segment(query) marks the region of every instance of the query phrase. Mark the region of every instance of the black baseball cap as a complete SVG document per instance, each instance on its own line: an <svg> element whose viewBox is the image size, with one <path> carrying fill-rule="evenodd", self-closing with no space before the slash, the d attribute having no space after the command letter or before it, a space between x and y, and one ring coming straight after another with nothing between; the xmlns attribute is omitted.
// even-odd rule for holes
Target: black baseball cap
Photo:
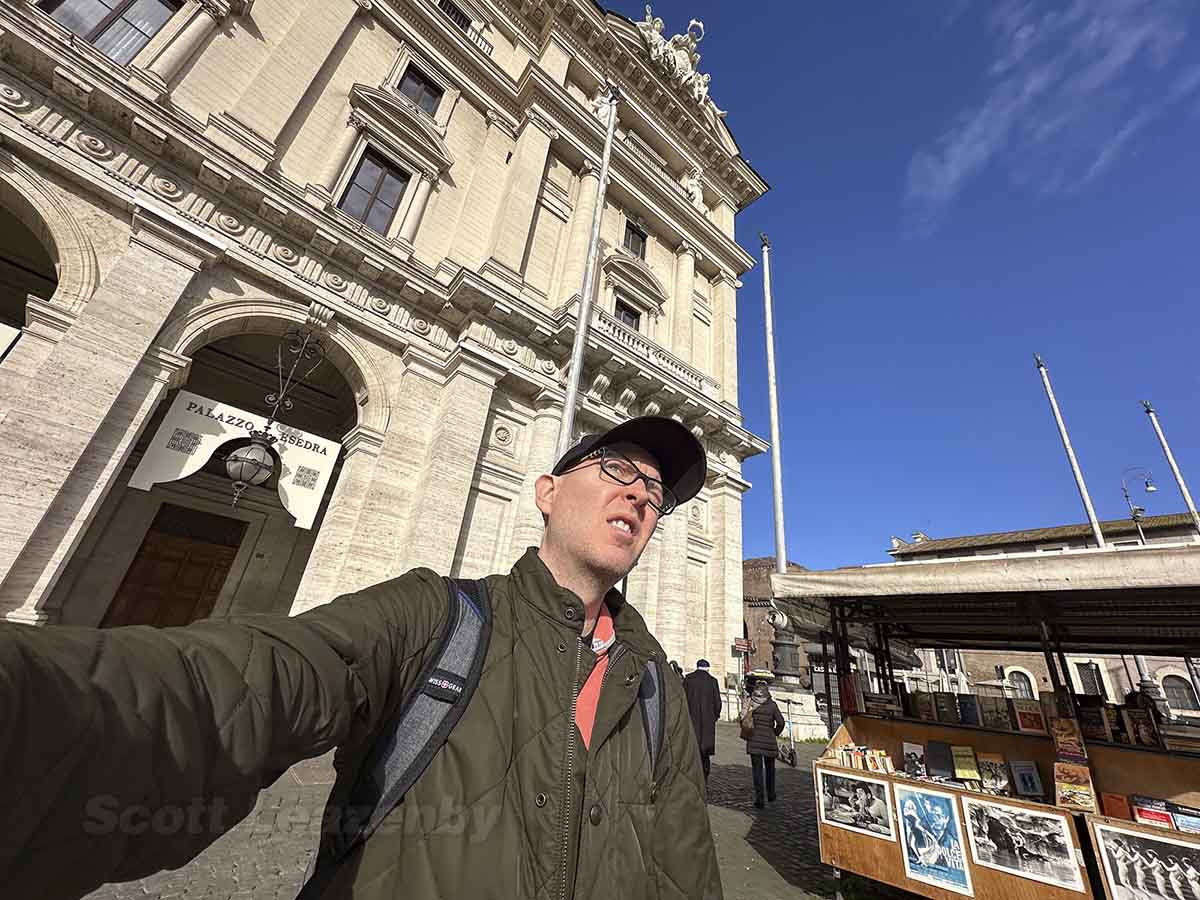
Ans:
<svg viewBox="0 0 1200 900"><path fill-rule="evenodd" d="M604 447L622 443L630 443L642 448L656 459L664 485L672 490L680 505L696 496L704 484L707 469L705 452L699 441L685 426L673 419L659 416L644 416L629 420L603 433L585 435L556 462L551 474L561 475L590 454Z"/></svg>

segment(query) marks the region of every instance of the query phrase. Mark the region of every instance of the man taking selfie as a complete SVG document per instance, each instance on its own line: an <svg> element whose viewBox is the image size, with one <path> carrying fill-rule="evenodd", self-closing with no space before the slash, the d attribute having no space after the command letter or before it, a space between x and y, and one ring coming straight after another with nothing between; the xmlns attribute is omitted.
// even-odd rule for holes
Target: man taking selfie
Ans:
<svg viewBox="0 0 1200 900"><path fill-rule="evenodd" d="M420 568L297 616L201 621L185 628L37 628L0 624L1 877L5 896L50 900L79 897L106 882L130 880L185 864L254 809L257 793L294 763L338 749L320 847L301 896L304 900L429 898L718 898L721 887L706 808L700 758L681 685L640 615L614 587L633 569L662 517L699 492L706 474L704 450L686 428L669 418L643 417L579 440L536 485L536 502L545 522L544 538L505 574L462 583Z"/></svg>

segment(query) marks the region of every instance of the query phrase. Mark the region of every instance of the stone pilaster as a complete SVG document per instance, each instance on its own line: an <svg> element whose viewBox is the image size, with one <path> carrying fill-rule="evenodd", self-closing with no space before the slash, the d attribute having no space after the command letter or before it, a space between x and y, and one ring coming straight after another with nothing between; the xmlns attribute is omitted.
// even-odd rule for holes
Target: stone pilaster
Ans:
<svg viewBox="0 0 1200 900"><path fill-rule="evenodd" d="M736 661L730 652L733 641L742 636L743 620L742 515L742 495L750 486L740 479L722 475L713 478L709 492L710 535L714 545L710 561L706 620L708 624L706 656L712 664L712 675L723 681L726 671L736 671Z"/></svg>
<svg viewBox="0 0 1200 900"><path fill-rule="evenodd" d="M196 273L222 255L227 246L170 214L143 207L134 214L129 246L79 314L78 320L54 348L35 376L9 398L0 398L0 406L7 410L0 424L0 471L25 473L20 479L0 479L0 579L8 578L18 558L54 503L77 506L72 522L81 515L86 522L94 512L94 487L81 467L90 443L103 426L124 433L134 426L129 409L117 404L155 337ZM40 547L58 543L54 536L42 534Z"/></svg>
<svg viewBox="0 0 1200 900"><path fill-rule="evenodd" d="M487 127L482 146L477 154L475 165L456 227L450 256L455 260L473 269L477 269L485 259L489 249L494 224L498 218L502 193L496 190L496 185L504 183L508 173L505 161L508 152L513 149L513 135L497 114L489 111L487 115Z"/></svg>
<svg viewBox="0 0 1200 900"><path fill-rule="evenodd" d="M585 265L592 221L595 211L599 185L599 173L590 161L585 161L579 175L576 199L570 222L567 248L559 288L559 303L565 303L580 293Z"/></svg>
<svg viewBox="0 0 1200 900"><path fill-rule="evenodd" d="M681 509L660 521L659 528L663 533L661 557L659 569L658 607L655 623L655 635L670 658L683 664L688 640L687 631L697 624L689 621L687 586L687 551L688 523L685 509Z"/></svg>
<svg viewBox="0 0 1200 900"><path fill-rule="evenodd" d="M637 566L629 573L626 595L629 602L639 611L646 623L649 630L657 637L656 623L659 607L659 581L663 541L661 525L645 548Z"/></svg>
<svg viewBox="0 0 1200 900"><path fill-rule="evenodd" d="M506 371L464 345L460 345L452 354L445 383L435 408L426 413L433 416L433 429L421 471L417 477L418 492L403 549L405 569L426 565L438 572L449 573L464 523L465 513L497 382Z"/></svg>
<svg viewBox="0 0 1200 900"><path fill-rule="evenodd" d="M558 433L564 410L562 392L545 390L535 399L535 414L528 427L529 434L526 470L517 501L516 518L510 556L515 561L529 546L540 545L544 528L542 516L535 503L536 480L542 475L548 473L556 460L555 454Z"/></svg>
<svg viewBox="0 0 1200 900"><path fill-rule="evenodd" d="M686 240L679 246L676 257L675 290L673 300L674 307L672 315L671 340L671 347L675 355L686 362L690 362L693 355L692 344L693 296L694 291L695 265L699 254L696 248Z"/></svg>
<svg viewBox="0 0 1200 900"><path fill-rule="evenodd" d="M26 295L26 325L17 338L16 342L0 362L0 421L2 421L6 407L4 398L11 398L26 388L28 381L35 375L76 319L76 314L56 306L33 295Z"/></svg>
<svg viewBox="0 0 1200 900"><path fill-rule="evenodd" d="M302 12L235 103L227 112L211 117L205 135L246 163L262 172L275 157L277 140L335 46L356 14L371 7L371 0L309 0Z"/></svg>
<svg viewBox="0 0 1200 900"><path fill-rule="evenodd" d="M403 542L406 538L431 430L429 411L437 407L444 379L430 363L410 348L403 356L405 368L395 387L388 427L374 470L374 475L364 502L354 540L354 553L346 560L341 578L340 590L357 590L402 574L406 569Z"/></svg>
<svg viewBox="0 0 1200 900"><path fill-rule="evenodd" d="M510 273L520 273L533 226L550 144L559 134L541 112L530 111L522 125L510 163L499 214L493 231L490 257Z"/></svg>
<svg viewBox="0 0 1200 900"><path fill-rule="evenodd" d="M374 429L359 424L343 440L343 456L341 468L290 613L295 615L328 602L353 589L342 583L341 574L348 559L357 552L355 540L365 500L370 489L383 436Z"/></svg>
<svg viewBox="0 0 1200 900"><path fill-rule="evenodd" d="M31 624L59 622L60 609L49 607L55 587L81 540L97 515L149 419L168 389L182 385L192 360L163 349L151 348L139 363L113 405L109 416L86 447L62 492L55 499L0 586L0 610L8 609L6 619Z"/></svg>
<svg viewBox="0 0 1200 900"><path fill-rule="evenodd" d="M722 273L713 283L714 308L713 312L715 329L714 340L713 367L721 384L720 401L738 407L737 326L736 292L741 283L731 275Z"/></svg>

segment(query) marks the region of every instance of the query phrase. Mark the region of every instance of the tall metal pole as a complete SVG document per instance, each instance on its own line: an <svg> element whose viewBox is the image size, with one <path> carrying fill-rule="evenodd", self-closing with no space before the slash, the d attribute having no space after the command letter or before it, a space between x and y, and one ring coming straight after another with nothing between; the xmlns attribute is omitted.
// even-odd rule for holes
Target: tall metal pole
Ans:
<svg viewBox="0 0 1200 900"><path fill-rule="evenodd" d="M773 318L770 272L770 243L766 234L760 232L763 260L765 332L767 358L773 489L776 556L776 572L784 575L787 571L787 553L785 535L781 456L781 440L779 418Z"/></svg>
<svg viewBox="0 0 1200 900"><path fill-rule="evenodd" d="M1141 402L1151 422L1165 455L1198 533L1200 535L1200 514L1197 510L1159 422L1155 410L1149 401L1142 400Z"/></svg>
<svg viewBox="0 0 1200 900"><path fill-rule="evenodd" d="M1048 371L1040 355L1035 353L1035 361L1043 382L1046 394L1059 430L1061 439L1067 456L1098 547L1103 549L1106 545L1102 532L1080 468L1075 455L1049 379Z"/></svg>
<svg viewBox="0 0 1200 900"><path fill-rule="evenodd" d="M601 225L613 141L617 117L617 108L622 95L611 82L608 86L608 116L598 184L596 205L593 213L571 358L568 375L564 409L557 441L556 458L562 456L571 445L587 336L589 330Z"/></svg>

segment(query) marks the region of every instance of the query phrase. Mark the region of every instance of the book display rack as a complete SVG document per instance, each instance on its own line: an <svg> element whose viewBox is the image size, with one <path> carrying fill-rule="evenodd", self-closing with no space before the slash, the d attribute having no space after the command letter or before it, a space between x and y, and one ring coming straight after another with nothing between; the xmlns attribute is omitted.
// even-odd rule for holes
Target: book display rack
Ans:
<svg viewBox="0 0 1200 900"><path fill-rule="evenodd" d="M1048 569L1028 572L1012 561L963 573L962 563L942 582L936 564L922 567L917 590L897 589L901 582L889 572L799 573L773 576L774 596L828 604L832 667L837 673L842 723L813 767L821 859L833 867L938 900L961 897L1126 900L1200 900L1200 751L1200 730L1171 720L1150 699L1134 692L1120 706L1075 696L1066 674L1066 654L1141 653L1165 656L1191 656L1200 645L1200 548L1122 555L1130 586L1117 589L1107 568L1093 578L1081 567L1056 584ZM1039 651L1045 655L1053 689L1034 700L947 693L907 693L895 680L889 647L891 640L922 648ZM847 634L872 632L878 684L864 685L854 667Z"/></svg>

